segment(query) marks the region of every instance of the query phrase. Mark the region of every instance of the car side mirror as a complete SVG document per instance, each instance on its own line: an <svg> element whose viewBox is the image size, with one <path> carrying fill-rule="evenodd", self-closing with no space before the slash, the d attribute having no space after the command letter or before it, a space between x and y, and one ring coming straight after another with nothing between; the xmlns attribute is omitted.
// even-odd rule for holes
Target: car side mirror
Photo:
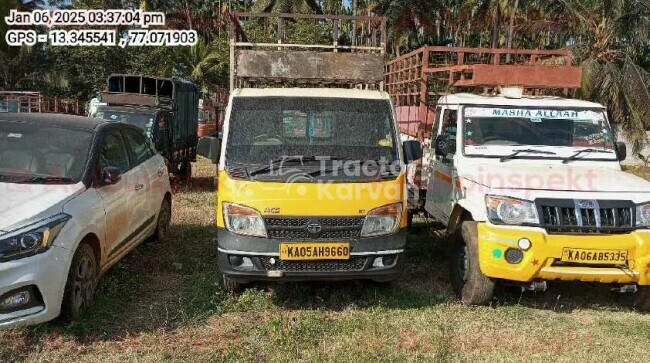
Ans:
<svg viewBox="0 0 650 363"><path fill-rule="evenodd" d="M621 141L617 142L616 141L616 145L617 157L619 161L623 161L626 159L627 155L627 151L626 144L623 142L619 142Z"/></svg>
<svg viewBox="0 0 650 363"><path fill-rule="evenodd" d="M110 167L105 167L102 171L102 178L103 184L104 186L117 184L121 179L122 175L121 176L121 172L118 168L108 166Z"/></svg>
<svg viewBox="0 0 650 363"><path fill-rule="evenodd" d="M215 164L219 163L220 151L220 141L218 137L212 136L203 136L198 141L197 150L197 154L198 154L211 160Z"/></svg>
<svg viewBox="0 0 650 363"><path fill-rule="evenodd" d="M403 142L403 148L405 159L406 164L408 164L421 158L422 158L422 146L420 142L416 140L408 140Z"/></svg>
<svg viewBox="0 0 650 363"><path fill-rule="evenodd" d="M436 137L434 151L436 156L446 157L449 153L455 151L455 140L448 139L448 135L442 134Z"/></svg>

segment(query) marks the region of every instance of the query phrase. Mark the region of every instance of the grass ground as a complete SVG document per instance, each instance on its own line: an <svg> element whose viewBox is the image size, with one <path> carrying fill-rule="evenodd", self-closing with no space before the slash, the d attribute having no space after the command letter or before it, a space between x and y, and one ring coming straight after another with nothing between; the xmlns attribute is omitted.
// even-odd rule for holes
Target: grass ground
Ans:
<svg viewBox="0 0 650 363"><path fill-rule="evenodd" d="M77 323L57 321L39 326L0 332L0 362L168 362L232 362L334 361L338 362L399 361L515 362L546 361L634 362L646 359L650 345L650 316L625 308L605 286L554 282L544 294L503 291L493 307L465 307L456 302L451 292L441 243L430 239L423 223L409 237L404 275L390 286L367 283L307 283L280 285L259 284L237 297L226 294L219 285L213 227L215 196L212 190L213 165L203 161L194 166L197 174L192 188L181 190L175 195L171 237L163 244L148 242L140 246L104 276L100 283L96 305Z"/></svg>

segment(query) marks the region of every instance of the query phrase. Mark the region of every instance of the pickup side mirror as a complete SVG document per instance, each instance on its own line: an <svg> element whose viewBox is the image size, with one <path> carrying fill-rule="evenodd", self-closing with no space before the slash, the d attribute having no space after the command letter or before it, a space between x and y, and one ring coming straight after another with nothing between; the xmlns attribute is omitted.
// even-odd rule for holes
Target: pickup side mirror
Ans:
<svg viewBox="0 0 650 363"><path fill-rule="evenodd" d="M446 157L450 153L454 153L456 146L455 140L448 138L448 135L443 134L436 136L434 151L436 156Z"/></svg>
<svg viewBox="0 0 650 363"><path fill-rule="evenodd" d="M197 150L197 154L198 154L211 160L215 164L219 163L220 151L220 141L218 137L212 136L203 136L198 141Z"/></svg>
<svg viewBox="0 0 650 363"><path fill-rule="evenodd" d="M619 142L621 141L617 142L616 141L616 145L617 157L619 161L623 161L626 159L627 155L627 151L626 144L623 142Z"/></svg>
<svg viewBox="0 0 650 363"><path fill-rule="evenodd" d="M405 159L405 163L408 164L421 158L422 158L422 147L420 142L416 140L408 140L403 142L403 148Z"/></svg>
<svg viewBox="0 0 650 363"><path fill-rule="evenodd" d="M102 185L104 186L117 184L121 179L121 172L119 168L108 166L110 167L105 167L102 171Z"/></svg>

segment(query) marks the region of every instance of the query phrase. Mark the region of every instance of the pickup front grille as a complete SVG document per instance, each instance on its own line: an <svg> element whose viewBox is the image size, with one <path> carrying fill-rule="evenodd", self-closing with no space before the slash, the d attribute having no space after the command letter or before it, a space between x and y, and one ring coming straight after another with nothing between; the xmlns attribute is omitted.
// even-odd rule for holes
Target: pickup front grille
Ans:
<svg viewBox="0 0 650 363"><path fill-rule="evenodd" d="M284 239L294 239L321 240L341 239L346 240L358 238L364 221L364 217L265 217L265 223L269 238Z"/></svg>
<svg viewBox="0 0 650 363"><path fill-rule="evenodd" d="M541 225L550 233L596 234L605 233L625 233L631 231L635 224L635 205L630 201L586 200L558 199L537 199L536 203Z"/></svg>
<svg viewBox="0 0 650 363"><path fill-rule="evenodd" d="M271 257L260 257L261 263L265 271L273 271L277 270L281 271L300 272L321 272L354 271L362 271L367 262L368 257L352 257L348 260L334 260L312 261L283 261L276 258L274 264L271 264Z"/></svg>

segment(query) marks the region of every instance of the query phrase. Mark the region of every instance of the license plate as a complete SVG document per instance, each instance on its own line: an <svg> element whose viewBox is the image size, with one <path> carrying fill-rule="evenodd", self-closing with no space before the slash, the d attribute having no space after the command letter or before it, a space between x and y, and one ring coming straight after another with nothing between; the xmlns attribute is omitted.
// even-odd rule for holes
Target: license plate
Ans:
<svg viewBox="0 0 650 363"><path fill-rule="evenodd" d="M350 247L349 243L282 243L280 246L280 260L345 260L349 259L350 253Z"/></svg>
<svg viewBox="0 0 650 363"><path fill-rule="evenodd" d="M623 264L627 262L628 254L627 250L601 250L583 249L563 248L562 262L568 262L590 264Z"/></svg>

